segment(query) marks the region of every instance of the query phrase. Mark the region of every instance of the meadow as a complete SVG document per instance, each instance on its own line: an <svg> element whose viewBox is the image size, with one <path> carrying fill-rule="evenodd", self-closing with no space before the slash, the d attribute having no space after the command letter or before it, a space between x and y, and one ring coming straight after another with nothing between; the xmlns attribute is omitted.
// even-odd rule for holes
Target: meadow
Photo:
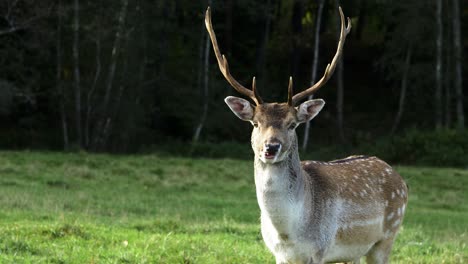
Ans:
<svg viewBox="0 0 468 264"><path fill-rule="evenodd" d="M253 178L253 165L251 160L182 158L159 154L137 155L113 155L78 153L23 152L0 152L0 263L274 263L274 259L264 245L260 234L259 215ZM410 199L404 224L393 250L391 263L468 263L468 173L467 169L395 166L410 186Z"/></svg>

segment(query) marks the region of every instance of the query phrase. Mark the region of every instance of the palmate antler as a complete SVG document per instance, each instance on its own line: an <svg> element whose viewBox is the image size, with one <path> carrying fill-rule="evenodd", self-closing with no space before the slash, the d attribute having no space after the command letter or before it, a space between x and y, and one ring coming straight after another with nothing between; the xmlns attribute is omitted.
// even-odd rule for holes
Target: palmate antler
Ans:
<svg viewBox="0 0 468 264"><path fill-rule="evenodd" d="M328 81L334 72L340 56L341 56L345 40L347 35L351 29L351 21L348 17L348 27L345 26L345 19L341 7L339 7L339 11L341 20L341 30L337 50L333 59L327 66L323 76L317 83L303 91L293 96L293 82L291 77L289 81L288 94L288 104L292 106L296 105L301 100L317 91L320 88ZM212 26L210 8L208 6L205 17L205 24L209 34L218 63L220 70L228 82L230 83L232 87L240 93L250 98L258 105L262 104L263 102L256 89L255 77L253 78L252 85L252 90L248 89L240 84L230 73L228 63L226 57L220 52L215 33Z"/></svg>
<svg viewBox="0 0 468 264"><path fill-rule="evenodd" d="M327 65L326 69L322 78L316 83L312 86L301 92L293 96L292 95L292 86L288 90L288 98L292 98L292 100L288 100L288 103L293 106L301 100L317 91L320 88L328 81L334 72L335 69L338 62L339 57L341 56L346 37L349 32L350 32L351 28L351 21L349 17L347 18L349 26L345 27L345 19L341 7L339 7L339 11L341 20L341 29L340 38L338 44L337 50L333 59L332 62ZM290 81L290 87L292 82Z"/></svg>
<svg viewBox="0 0 468 264"><path fill-rule="evenodd" d="M220 70L226 79L231 85L235 89L240 93L250 98L258 105L262 104L263 102L258 93L256 89L255 76L253 79L252 86L252 90L248 89L240 84L230 73L228 63L226 57L220 52L217 41L215 33L212 26L211 20L211 16L210 7L208 7L206 12L205 19L205 24L211 40L213 47L218 63Z"/></svg>

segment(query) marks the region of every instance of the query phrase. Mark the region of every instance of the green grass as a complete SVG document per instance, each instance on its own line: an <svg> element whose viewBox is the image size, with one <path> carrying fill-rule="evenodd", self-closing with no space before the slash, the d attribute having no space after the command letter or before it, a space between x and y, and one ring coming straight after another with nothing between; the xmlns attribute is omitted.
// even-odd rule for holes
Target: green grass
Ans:
<svg viewBox="0 0 468 264"><path fill-rule="evenodd" d="M122 156L28 152L0 152L0 263L274 263L274 259L264 246L259 229L259 210L256 202L252 161L225 159L200 159L174 158L156 155ZM418 167L396 167L410 184L410 200L403 228L393 250L392 263L468 263L468 171L459 169Z"/></svg>

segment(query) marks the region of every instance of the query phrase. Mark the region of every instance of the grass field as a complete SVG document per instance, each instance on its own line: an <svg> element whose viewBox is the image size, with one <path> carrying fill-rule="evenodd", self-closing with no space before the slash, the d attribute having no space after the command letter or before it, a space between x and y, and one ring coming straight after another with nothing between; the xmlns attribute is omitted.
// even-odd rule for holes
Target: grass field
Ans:
<svg viewBox="0 0 468 264"><path fill-rule="evenodd" d="M133 156L121 156L28 152L0 152L0 263L274 263L274 259L264 246L259 229L259 210L256 202L252 161L221 159L196 159L167 157L155 155ZM445 168L411 167L396 167L410 185L410 200L402 231L396 242L392 256L392 263L468 263L468 170Z"/></svg>

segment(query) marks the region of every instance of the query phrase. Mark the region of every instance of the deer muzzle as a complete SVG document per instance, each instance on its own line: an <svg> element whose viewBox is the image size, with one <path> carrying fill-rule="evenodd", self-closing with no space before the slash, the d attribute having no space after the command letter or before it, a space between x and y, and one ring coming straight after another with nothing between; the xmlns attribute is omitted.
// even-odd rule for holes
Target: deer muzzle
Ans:
<svg viewBox="0 0 468 264"><path fill-rule="evenodd" d="M264 149L264 155L266 159L274 159L280 151L282 146L280 143L276 142L272 143L266 143Z"/></svg>

